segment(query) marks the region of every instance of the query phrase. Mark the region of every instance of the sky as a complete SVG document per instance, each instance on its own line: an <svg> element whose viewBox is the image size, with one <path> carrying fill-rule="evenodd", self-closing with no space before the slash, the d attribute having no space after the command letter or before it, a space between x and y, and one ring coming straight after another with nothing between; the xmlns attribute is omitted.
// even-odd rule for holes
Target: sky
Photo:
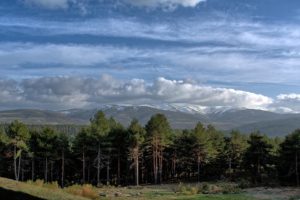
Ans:
<svg viewBox="0 0 300 200"><path fill-rule="evenodd" d="M202 110L213 108L243 108L267 110L277 112L300 113L300 0L295 0L0 0L0 109L32 108L58 110L76 108L94 108L104 105L118 104L125 105L139 105L191 107Z"/></svg>

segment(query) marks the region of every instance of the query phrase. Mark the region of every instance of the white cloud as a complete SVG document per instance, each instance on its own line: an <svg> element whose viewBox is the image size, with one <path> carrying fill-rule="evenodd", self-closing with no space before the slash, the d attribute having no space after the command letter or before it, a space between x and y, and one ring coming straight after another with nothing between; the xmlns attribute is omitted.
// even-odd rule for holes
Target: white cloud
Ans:
<svg viewBox="0 0 300 200"><path fill-rule="evenodd" d="M12 80L0 80L0 101L1 105L13 105L18 102L22 102L24 100L21 93L23 92L18 88L18 84L16 81Z"/></svg>
<svg viewBox="0 0 300 200"><path fill-rule="evenodd" d="M283 101L299 101L300 104L300 94L292 93L290 94L281 94L277 96L278 100Z"/></svg>
<svg viewBox="0 0 300 200"><path fill-rule="evenodd" d="M292 93L288 94L281 94L276 97L276 100L272 106L272 108L271 109L278 112L296 113L300 113L300 94Z"/></svg>
<svg viewBox="0 0 300 200"><path fill-rule="evenodd" d="M39 6L48 9L67 9L69 7L69 3L74 0L24 0L25 3L29 5Z"/></svg>
<svg viewBox="0 0 300 200"><path fill-rule="evenodd" d="M197 105L202 106L215 107L219 106L232 107L253 108L260 109L264 108L269 105L273 102L271 98L258 94L237 90L232 89L220 88L216 88L189 83L182 81L170 80L163 78L159 78L155 83L153 88L155 96L161 99L170 103L184 103Z"/></svg>
<svg viewBox="0 0 300 200"><path fill-rule="evenodd" d="M189 78L204 81L218 81L223 78L232 82L279 83L299 83L299 78L300 70L299 66L300 58L290 58L261 56L240 52L238 48L232 47L181 47L164 49L158 48L145 48L125 47L105 45L44 44L22 43L1 43L0 48L0 72L8 76L26 75L17 73L10 71L14 67L20 69L31 69L35 72L39 71L35 68L39 66L42 70L45 68L49 70L44 72L46 77L48 72L52 75L69 75L73 73L73 70L81 70L80 74L91 74L95 71L100 72L120 74L120 69L122 69L122 73L132 73L130 77L140 77L140 74L151 76L166 76L171 73L177 78ZM50 70L52 68L57 70ZM104 69L109 70L105 72ZM30 71L24 71L29 73Z"/></svg>
<svg viewBox="0 0 300 200"><path fill-rule="evenodd" d="M127 81L116 79L108 75L104 75L99 78L77 77L47 77L31 79L25 79L17 83L18 82L11 81L15 84L8 84L8 82L0 82L0 88L3 91L0 93L2 106L6 106L13 99L18 99L18 104L25 106L31 105L35 107L63 109L72 108L94 107L98 105L109 104L124 104L139 105L148 104L157 105L168 104L195 105L205 107L217 107L248 108L263 109L272 104L272 99L262 95L238 90L222 88L215 88L179 80L171 80L161 77L152 82L147 82L142 79L132 79Z"/></svg>
<svg viewBox="0 0 300 200"><path fill-rule="evenodd" d="M173 10L174 9L178 6L189 7L193 7L197 6L200 2L203 2L207 0L121 0L121 2L135 6L144 7L158 8L159 7L165 8L169 10ZM70 5L75 5L81 10L83 14L87 12L86 7L88 3L88 1L84 0L23 0L25 4L30 5L38 6L47 9L66 9L70 7ZM118 4L120 2L116 0L112 0L112 3ZM97 2L92 2L95 3Z"/></svg>
<svg viewBox="0 0 300 200"><path fill-rule="evenodd" d="M200 2L203 2L207 0L123 0L135 6L142 6L155 8L156 7L161 7L171 9L173 9L180 5L180 6L187 7L193 7L197 6Z"/></svg>
<svg viewBox="0 0 300 200"><path fill-rule="evenodd" d="M122 59L128 58L129 49L125 47L123 48L116 48L109 46L102 46L80 45L58 45L52 44L42 45L38 45L27 43L11 43L7 44L2 44L0 48L0 64L3 66L16 66L24 64L57 64L77 66L87 66L102 63L102 64L116 59L115 56L118 55L120 61ZM130 52L133 57L136 51L135 52L133 48Z"/></svg>

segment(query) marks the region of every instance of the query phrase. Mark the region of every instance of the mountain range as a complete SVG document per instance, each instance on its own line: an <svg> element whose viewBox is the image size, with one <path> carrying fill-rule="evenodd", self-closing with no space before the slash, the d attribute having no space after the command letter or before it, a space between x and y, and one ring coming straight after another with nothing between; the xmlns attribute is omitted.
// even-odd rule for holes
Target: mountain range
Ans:
<svg viewBox="0 0 300 200"><path fill-rule="evenodd" d="M162 113L166 115L171 125L175 129L180 129L193 128L197 122L201 122L206 125L211 124L223 131L227 132L233 129L238 130L244 133L249 133L253 131L259 131L270 136L282 136L287 134L300 127L300 114L284 114L260 110L248 109L218 109L205 112L193 109L187 109L172 107L161 109L150 106L103 106L98 109L74 109L59 111L40 110L32 109L24 109L0 111L0 123L8 123L16 119L20 120L27 124L78 124L82 125L87 124L92 116L99 110L104 111L107 116L113 117L124 125L127 126L134 117L144 124L149 120L151 116L157 113Z"/></svg>

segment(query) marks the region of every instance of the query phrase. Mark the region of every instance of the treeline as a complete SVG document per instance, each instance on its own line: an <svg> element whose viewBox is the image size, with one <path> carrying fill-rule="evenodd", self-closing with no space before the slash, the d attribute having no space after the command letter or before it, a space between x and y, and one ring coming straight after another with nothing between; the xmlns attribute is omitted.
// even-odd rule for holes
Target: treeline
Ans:
<svg viewBox="0 0 300 200"><path fill-rule="evenodd" d="M53 124L49 125L37 124L27 124L27 126L30 132L35 131L41 131L46 127L53 129L56 132L66 134L72 137L79 133L81 129L85 127L85 125L64 124ZM5 124L0 124L0 132L5 132L10 125L9 123L3 123Z"/></svg>
<svg viewBox="0 0 300 200"><path fill-rule="evenodd" d="M91 183L95 185L108 184L118 185L141 184L155 184L185 181L190 182L225 179L232 181L248 181L254 184L272 184L299 185L299 169L300 129L283 138L270 138L259 133L253 133L245 135L233 130L229 135L225 135L211 125L205 126L199 122L193 130L172 130L166 117L161 114L153 115L145 126L140 125L138 120L133 120L129 127L124 127L112 118L108 118L99 110L91 120L89 126L83 127L77 135L73 137L49 127L41 129L30 129L24 124L18 121L13 122L0 131L0 176L8 177L23 181L30 180L42 179L46 182L58 181L62 187L76 183Z"/></svg>

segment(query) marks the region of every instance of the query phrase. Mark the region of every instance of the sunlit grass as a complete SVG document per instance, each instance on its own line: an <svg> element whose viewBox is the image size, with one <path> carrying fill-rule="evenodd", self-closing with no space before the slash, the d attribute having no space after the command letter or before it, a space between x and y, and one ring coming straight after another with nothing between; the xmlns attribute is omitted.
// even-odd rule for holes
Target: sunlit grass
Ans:
<svg viewBox="0 0 300 200"><path fill-rule="evenodd" d="M159 200L199 200L197 199L206 200L254 200L256 199L252 193L236 189L236 184L228 183L219 183L185 184L174 184L141 186L137 187L122 187L104 186L100 188L95 187L89 184L81 185L74 185L61 189L57 183L58 182L49 183L45 184L41 179L34 182L29 181L25 183L15 181L10 179L0 178L0 187L9 190L26 193L32 196L48 200L103 200L101 199L108 200L112 199L127 200L135 199L140 200L146 200L150 199ZM266 196L271 197L263 199L272 199L272 194Z"/></svg>
<svg viewBox="0 0 300 200"><path fill-rule="evenodd" d="M0 187L10 190L15 191L26 193L39 198L50 200L86 200L88 199L82 197L73 195L66 192L56 187L56 183L52 184L45 184L41 181L34 182L28 183L19 182L4 178L0 178Z"/></svg>

